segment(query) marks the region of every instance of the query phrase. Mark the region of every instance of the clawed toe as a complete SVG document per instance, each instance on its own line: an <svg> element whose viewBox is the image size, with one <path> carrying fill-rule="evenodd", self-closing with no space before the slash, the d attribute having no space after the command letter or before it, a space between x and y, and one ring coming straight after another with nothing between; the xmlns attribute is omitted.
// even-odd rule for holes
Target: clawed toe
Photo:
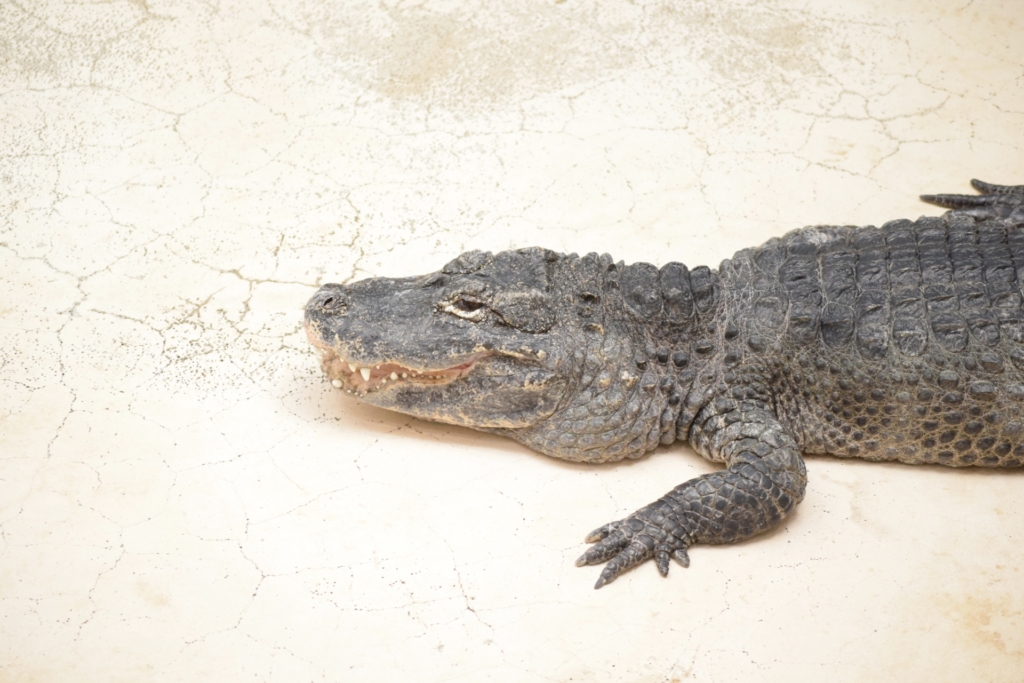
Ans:
<svg viewBox="0 0 1024 683"><path fill-rule="evenodd" d="M590 543L594 543L602 540L615 531L622 522L612 522L590 532L585 538L585 542Z"/></svg>
<svg viewBox="0 0 1024 683"><path fill-rule="evenodd" d="M975 189L984 194L1004 194L1019 195L1024 194L1024 185L1001 185L989 183L976 179L971 179L971 184Z"/></svg>
<svg viewBox="0 0 1024 683"><path fill-rule="evenodd" d="M970 184L982 194L974 195L950 194L920 195L922 200L942 207L980 218L1015 218L1020 212L1020 208L1024 201L1024 185L1013 186L993 184L973 179Z"/></svg>
<svg viewBox="0 0 1024 683"><path fill-rule="evenodd" d="M670 557L686 568L689 562L685 547L680 539L670 536L663 530L639 519L635 515L623 520L604 525L587 535L586 540L595 544L576 560L576 566L585 566L607 562L594 588L599 588L611 582L626 571L653 558L659 571L664 577L668 573Z"/></svg>

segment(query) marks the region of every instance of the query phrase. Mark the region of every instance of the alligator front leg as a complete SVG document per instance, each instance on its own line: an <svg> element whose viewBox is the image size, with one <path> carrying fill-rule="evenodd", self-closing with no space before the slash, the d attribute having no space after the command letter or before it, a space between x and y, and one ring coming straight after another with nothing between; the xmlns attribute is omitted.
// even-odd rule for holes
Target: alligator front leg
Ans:
<svg viewBox="0 0 1024 683"><path fill-rule="evenodd" d="M776 527L803 497L806 484L806 470L795 441L764 403L720 399L700 412L691 430L690 443L705 457L726 462L728 469L702 476L679 485L657 501L640 509L625 519L602 526L589 534L585 540L595 544L576 561L577 567L607 562L595 586L600 588L631 568L653 558L661 574L667 575L670 556L685 567L689 564L687 548L696 543L722 544L740 541Z"/></svg>

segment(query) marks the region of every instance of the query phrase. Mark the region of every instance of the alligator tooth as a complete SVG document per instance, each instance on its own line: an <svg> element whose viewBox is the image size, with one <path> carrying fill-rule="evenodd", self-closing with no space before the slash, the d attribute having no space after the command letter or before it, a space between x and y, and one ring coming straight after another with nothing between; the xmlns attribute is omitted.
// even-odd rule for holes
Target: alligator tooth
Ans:
<svg viewBox="0 0 1024 683"><path fill-rule="evenodd" d="M380 384L385 384L388 380L387 378L381 378L380 382L382 383Z"/></svg>
<svg viewBox="0 0 1024 683"><path fill-rule="evenodd" d="M403 372L401 376L404 379L408 378L408 374L404 372Z"/></svg>
<svg viewBox="0 0 1024 683"><path fill-rule="evenodd" d="M396 372L392 372L390 375L390 379L393 381L397 380L398 378L398 376Z"/></svg>
<svg viewBox="0 0 1024 683"><path fill-rule="evenodd" d="M350 372L354 374L358 369L359 368L350 362L347 364L350 370Z"/></svg>
<svg viewBox="0 0 1024 683"><path fill-rule="evenodd" d="M333 379L331 383L335 388L341 388L342 384L341 380L337 379Z"/></svg>
<svg viewBox="0 0 1024 683"><path fill-rule="evenodd" d="M359 372L362 377L364 381L369 381L371 372L369 368L359 368Z"/></svg>

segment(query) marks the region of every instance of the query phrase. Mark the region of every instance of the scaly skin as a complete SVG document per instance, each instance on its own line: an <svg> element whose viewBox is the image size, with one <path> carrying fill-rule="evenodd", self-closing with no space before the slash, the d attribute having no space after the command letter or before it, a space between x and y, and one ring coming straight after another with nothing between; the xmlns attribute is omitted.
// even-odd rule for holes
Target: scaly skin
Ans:
<svg viewBox="0 0 1024 683"><path fill-rule="evenodd" d="M941 217L892 222L882 227L808 227L736 254L717 269L614 263L608 255L567 256L536 248L496 254L468 252L437 273L417 278L366 280L349 285L325 285L306 306L306 326L311 342L324 352L323 368L336 386L371 403L422 417L507 435L545 454L576 462L603 462L638 456L681 438L707 459L724 463L725 469L684 483L625 519L602 526L586 538L594 544L576 564L606 563L596 588L650 558L665 575L671 558L687 567L690 545L737 542L776 527L803 497L807 480L801 452L952 466L1020 467L1024 462L1024 235L1024 190L972 181L981 196L927 195L925 200L953 209Z"/></svg>

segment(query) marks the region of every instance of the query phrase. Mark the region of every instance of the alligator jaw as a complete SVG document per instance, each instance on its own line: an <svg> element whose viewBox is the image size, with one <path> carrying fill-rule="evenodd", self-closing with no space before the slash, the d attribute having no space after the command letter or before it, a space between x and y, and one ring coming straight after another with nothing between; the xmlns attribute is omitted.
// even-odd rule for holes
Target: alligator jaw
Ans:
<svg viewBox="0 0 1024 683"><path fill-rule="evenodd" d="M334 349L319 347L321 354L321 366L324 372L331 380L332 385L349 393L361 397L389 386L405 384L437 385L450 383L465 375L483 358L493 354L485 351L472 354L459 364L442 369L413 368L389 361L384 361L361 365L343 358Z"/></svg>

